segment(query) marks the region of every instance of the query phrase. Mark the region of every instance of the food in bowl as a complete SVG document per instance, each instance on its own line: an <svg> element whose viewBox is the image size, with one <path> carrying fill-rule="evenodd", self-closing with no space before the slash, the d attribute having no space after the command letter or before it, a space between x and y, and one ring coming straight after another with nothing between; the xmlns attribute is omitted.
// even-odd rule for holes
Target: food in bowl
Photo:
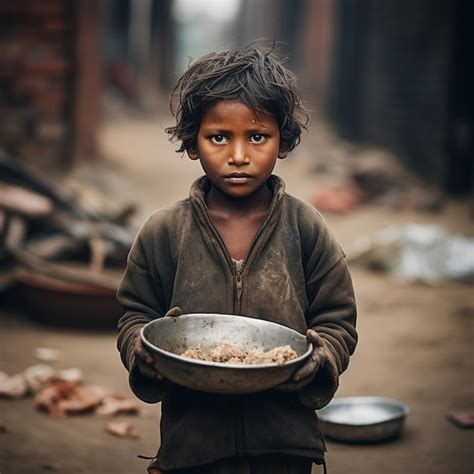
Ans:
<svg viewBox="0 0 474 474"><path fill-rule="evenodd" d="M247 351L228 343L221 343L210 351L206 352L202 350L200 346L194 346L189 348L180 355L186 357L198 360L223 363L242 364L255 364L274 363L281 365L297 357L297 353L289 345L279 346L266 351L262 348L257 348Z"/></svg>

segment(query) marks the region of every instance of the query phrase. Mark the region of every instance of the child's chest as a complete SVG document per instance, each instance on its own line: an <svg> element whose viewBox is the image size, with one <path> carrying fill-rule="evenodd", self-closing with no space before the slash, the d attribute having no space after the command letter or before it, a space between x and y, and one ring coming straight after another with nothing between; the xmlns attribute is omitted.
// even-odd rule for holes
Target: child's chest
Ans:
<svg viewBox="0 0 474 474"><path fill-rule="evenodd" d="M246 259L250 247L255 236L263 222L264 216L262 218L244 219L221 219L213 220L214 226L221 237L231 257L237 260Z"/></svg>
<svg viewBox="0 0 474 474"><path fill-rule="evenodd" d="M308 305L305 274L300 242L293 230L280 226L272 228L270 234L262 223L254 221L240 222L234 219L231 225L225 225L219 220L214 223L214 231L219 232L222 242L227 248L228 254L236 260L246 259L245 264L239 267L230 265L224 261L221 248L210 229L198 228L199 224L197 220L192 222L193 227L181 238L171 239L179 245L179 251L176 251L175 270L169 281L164 285L166 294L170 296L169 307L178 306L188 313L211 312L226 314L238 314L270 320L290 327L300 332L304 332L306 328L304 313Z"/></svg>

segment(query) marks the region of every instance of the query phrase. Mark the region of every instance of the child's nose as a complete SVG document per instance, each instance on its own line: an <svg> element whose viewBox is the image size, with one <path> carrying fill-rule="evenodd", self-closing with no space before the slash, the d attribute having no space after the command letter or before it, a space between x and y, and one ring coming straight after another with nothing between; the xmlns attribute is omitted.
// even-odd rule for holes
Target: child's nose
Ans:
<svg viewBox="0 0 474 474"><path fill-rule="evenodd" d="M231 153L229 159L229 163L240 166L249 162L249 157L247 152L247 148L244 143L235 142L231 148Z"/></svg>

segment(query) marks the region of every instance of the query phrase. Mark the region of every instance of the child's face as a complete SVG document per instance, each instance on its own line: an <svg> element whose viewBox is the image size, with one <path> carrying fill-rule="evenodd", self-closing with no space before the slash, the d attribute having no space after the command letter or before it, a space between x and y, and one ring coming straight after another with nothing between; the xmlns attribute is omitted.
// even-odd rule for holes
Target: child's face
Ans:
<svg viewBox="0 0 474 474"><path fill-rule="evenodd" d="M197 138L197 149L188 152L190 157L194 159L199 159L203 168L213 185L226 195L233 198L242 198L250 196L264 186L273 171L279 153L280 135L277 121L268 113L260 112L256 115L249 107L238 101L222 100L213 105L203 116Z"/></svg>

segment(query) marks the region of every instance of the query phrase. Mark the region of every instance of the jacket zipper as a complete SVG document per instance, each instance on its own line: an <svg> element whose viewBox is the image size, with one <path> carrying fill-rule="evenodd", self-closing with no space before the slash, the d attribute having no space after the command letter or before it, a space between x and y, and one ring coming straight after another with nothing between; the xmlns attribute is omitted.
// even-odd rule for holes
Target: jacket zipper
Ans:
<svg viewBox="0 0 474 474"><path fill-rule="evenodd" d="M238 272L228 251L220 235L215 228L207 212L205 204L201 199L196 200L199 204L202 212L208 225L222 250L225 256L226 261L229 268L233 277L234 283L234 292L233 313L235 314L239 312L241 308L242 282L242 275L243 265L239 272Z"/></svg>
<svg viewBox="0 0 474 474"><path fill-rule="evenodd" d="M260 236L273 214L274 209L274 205L271 205L266 217L258 229L251 242L245 259L238 272L236 268L224 242L223 242L222 238L215 228L208 214L205 204L201 199L197 199L207 223L218 242L224 254L229 267L234 277L234 292L235 296L233 313L236 314L240 313L241 309L241 302L243 287L243 282L242 275L249 259Z"/></svg>
<svg viewBox="0 0 474 474"><path fill-rule="evenodd" d="M235 296L234 303L234 314L240 313L241 309L241 303L243 286L242 275L248 261L253 252L257 241L271 217L273 213L273 206L271 206L267 215L257 231L250 244L247 255L242 264L237 267L232 259L222 238L215 228L207 212L205 204L201 199L197 199L207 223L213 233L223 252L228 265L234 277L234 292ZM235 436L236 450L237 455L241 455L245 454L245 440L243 413L243 400L237 400L239 413L237 419Z"/></svg>
<svg viewBox="0 0 474 474"><path fill-rule="evenodd" d="M241 305L242 287L242 269L244 265L242 265L234 264L236 285L236 301L234 307L240 309Z"/></svg>

